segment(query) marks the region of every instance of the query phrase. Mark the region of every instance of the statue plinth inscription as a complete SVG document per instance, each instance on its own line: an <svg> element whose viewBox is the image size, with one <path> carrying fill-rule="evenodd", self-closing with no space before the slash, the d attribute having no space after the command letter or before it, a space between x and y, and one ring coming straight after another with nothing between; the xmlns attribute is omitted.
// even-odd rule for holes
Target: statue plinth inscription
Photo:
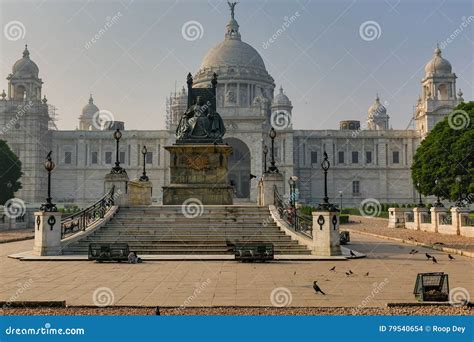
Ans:
<svg viewBox="0 0 474 342"><path fill-rule="evenodd" d="M228 181L228 159L232 152L232 148L221 141L225 131L224 124L221 117L216 111L216 103L215 96L217 81L216 73L211 82L212 88L192 88L192 76L188 74L188 109L182 116L176 131L177 140L175 145L164 147L170 154L170 185L163 187L163 205L179 205L191 198L196 198L204 204L217 205L229 205L233 203L233 190Z"/></svg>

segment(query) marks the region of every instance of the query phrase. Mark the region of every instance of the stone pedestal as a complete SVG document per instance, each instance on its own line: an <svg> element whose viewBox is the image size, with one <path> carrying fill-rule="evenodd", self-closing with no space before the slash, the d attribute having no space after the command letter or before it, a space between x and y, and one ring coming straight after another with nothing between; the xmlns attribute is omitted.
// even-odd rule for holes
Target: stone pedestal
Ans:
<svg viewBox="0 0 474 342"><path fill-rule="evenodd" d="M421 215L428 213L428 209L426 208L415 207L414 209L413 207L414 223L414 230L420 230L421 228Z"/></svg>
<svg viewBox="0 0 474 342"><path fill-rule="evenodd" d="M274 187L276 186L280 194L283 196L284 186L284 182L283 175L279 173L265 173L262 178L259 184L261 187L261 191L258 192L260 197L258 200L259 205L266 206L270 205L274 205Z"/></svg>
<svg viewBox="0 0 474 342"><path fill-rule="evenodd" d="M141 181L133 180L128 182L128 206L133 206L152 205L152 183L149 181Z"/></svg>
<svg viewBox="0 0 474 342"><path fill-rule="evenodd" d="M35 238L33 250L33 254L38 256L59 255L61 254L61 220L62 214L59 212L45 212L42 211L34 213L35 219Z"/></svg>
<svg viewBox="0 0 474 342"><path fill-rule="evenodd" d="M405 226L405 215L406 209L402 208L390 208L388 209L389 217L388 228L404 228Z"/></svg>
<svg viewBox="0 0 474 342"><path fill-rule="evenodd" d="M109 173L105 176L104 189L104 193L106 193L115 185L114 195L114 199L115 205L122 206L128 206L128 188L129 178L126 172L117 174L115 173Z"/></svg>
<svg viewBox="0 0 474 342"><path fill-rule="evenodd" d="M163 186L163 205L180 205L190 198L196 199L200 201L205 205L233 205L233 187L229 185L228 176L228 159L233 150L230 146L222 144L211 145L205 144L200 145L196 144L176 144L176 145L164 147L170 154L170 186Z"/></svg>
<svg viewBox="0 0 474 342"><path fill-rule="evenodd" d="M335 256L342 255L340 244L339 221L339 213L336 211L312 211L313 223L313 249L312 254L320 256Z"/></svg>
<svg viewBox="0 0 474 342"><path fill-rule="evenodd" d="M430 210L431 214L432 232L434 232L438 233L439 226L443 224L443 222L440 222L440 215L447 212L447 209L443 207L432 207Z"/></svg>
<svg viewBox="0 0 474 342"><path fill-rule="evenodd" d="M450 209L452 216L452 227L453 229L452 234L459 235L461 235L462 223L462 214L468 214L469 210L464 208L454 207Z"/></svg>

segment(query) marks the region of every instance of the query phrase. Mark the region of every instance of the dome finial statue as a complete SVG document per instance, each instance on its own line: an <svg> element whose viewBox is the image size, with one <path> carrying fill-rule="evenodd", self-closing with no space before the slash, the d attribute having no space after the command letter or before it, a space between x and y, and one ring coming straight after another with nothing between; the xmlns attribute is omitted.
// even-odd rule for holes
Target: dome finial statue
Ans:
<svg viewBox="0 0 474 342"><path fill-rule="evenodd" d="M233 2L227 1L228 4L231 11L231 19L234 19L235 13L235 7L238 2Z"/></svg>
<svg viewBox="0 0 474 342"><path fill-rule="evenodd" d="M25 58L29 58L29 51L27 47L27 44L25 44L25 50L23 52L23 57Z"/></svg>

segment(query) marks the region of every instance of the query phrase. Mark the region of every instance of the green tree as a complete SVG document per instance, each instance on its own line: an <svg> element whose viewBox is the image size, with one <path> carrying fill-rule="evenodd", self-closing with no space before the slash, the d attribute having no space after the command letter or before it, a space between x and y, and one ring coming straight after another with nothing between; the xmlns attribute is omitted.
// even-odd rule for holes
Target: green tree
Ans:
<svg viewBox="0 0 474 342"><path fill-rule="evenodd" d="M21 188L21 183L17 180L22 176L21 167L21 163L17 156L13 152L5 141L0 140L0 204L4 204L10 198L14 197L14 193Z"/></svg>
<svg viewBox="0 0 474 342"><path fill-rule="evenodd" d="M461 196L472 200L474 196L474 102L460 103L443 121L439 122L421 143L415 154L411 170L414 184L420 184L418 189L422 194L438 196L455 202Z"/></svg>

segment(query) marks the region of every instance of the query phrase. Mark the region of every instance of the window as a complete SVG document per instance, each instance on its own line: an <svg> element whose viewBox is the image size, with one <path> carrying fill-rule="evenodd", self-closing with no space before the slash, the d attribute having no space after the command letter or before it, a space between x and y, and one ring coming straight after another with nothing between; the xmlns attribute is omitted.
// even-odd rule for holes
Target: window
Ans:
<svg viewBox="0 0 474 342"><path fill-rule="evenodd" d="M91 164L98 164L98 152L92 152L91 155Z"/></svg>
<svg viewBox="0 0 474 342"><path fill-rule="evenodd" d="M372 152L370 151L366 151L366 164L371 164L372 162Z"/></svg>
<svg viewBox="0 0 474 342"><path fill-rule="evenodd" d="M393 164L398 164L399 162L399 151L393 151L392 154L392 158Z"/></svg>
<svg viewBox="0 0 474 342"><path fill-rule="evenodd" d="M338 154L338 163L340 164L344 164L344 151L339 151Z"/></svg>
<svg viewBox="0 0 474 342"><path fill-rule="evenodd" d="M147 152L146 157L146 163L148 164L152 164L153 162L153 152Z"/></svg>
<svg viewBox="0 0 474 342"><path fill-rule="evenodd" d="M64 162L66 164L71 164L72 158L72 152L68 152L70 151L66 152L65 151Z"/></svg>
<svg viewBox="0 0 474 342"><path fill-rule="evenodd" d="M314 164L318 162L318 153L313 151L312 153L311 151L311 163Z"/></svg>
<svg viewBox="0 0 474 342"><path fill-rule="evenodd" d="M119 160L121 164L125 164L125 152L119 152Z"/></svg>
<svg viewBox="0 0 474 342"><path fill-rule="evenodd" d="M112 152L105 152L105 164L112 164Z"/></svg>
<svg viewBox="0 0 474 342"><path fill-rule="evenodd" d="M359 195L360 193L360 182L358 181L353 181L352 184L352 191L353 195Z"/></svg>
<svg viewBox="0 0 474 342"><path fill-rule="evenodd" d="M358 163L359 161L359 155L357 151L353 151L352 154L352 163Z"/></svg>

